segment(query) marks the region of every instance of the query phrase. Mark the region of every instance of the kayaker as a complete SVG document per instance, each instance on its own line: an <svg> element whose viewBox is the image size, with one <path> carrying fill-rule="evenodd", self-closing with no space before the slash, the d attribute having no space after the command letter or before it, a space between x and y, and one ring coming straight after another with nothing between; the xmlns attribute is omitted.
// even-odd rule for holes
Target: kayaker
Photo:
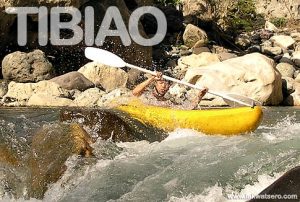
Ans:
<svg viewBox="0 0 300 202"><path fill-rule="evenodd" d="M151 105L168 107L175 108L189 109L193 109L197 108L198 104L202 99L205 94L207 93L208 89L206 88L200 91L198 95L195 100L191 101L188 100L181 104L179 104L167 97L166 98L166 93L167 93L170 87L170 83L166 80L161 77L163 76L162 72L157 72L157 76L152 76L148 79L135 87L132 92L134 96L140 97L144 103ZM149 89L147 92L147 88L152 84L154 84L154 88L153 89L149 91Z"/></svg>

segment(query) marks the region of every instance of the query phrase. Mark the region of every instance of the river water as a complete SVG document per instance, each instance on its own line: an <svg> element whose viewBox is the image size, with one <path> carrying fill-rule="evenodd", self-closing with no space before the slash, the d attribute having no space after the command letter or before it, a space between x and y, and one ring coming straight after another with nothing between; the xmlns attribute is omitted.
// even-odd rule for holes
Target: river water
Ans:
<svg viewBox="0 0 300 202"><path fill-rule="evenodd" d="M214 202L237 201L245 201L250 195L254 196L276 180L280 175L294 167L300 165L300 108L282 107L264 108L264 120L258 129L252 134L231 137L215 136L207 136L189 129L178 129L170 133L168 137L162 141L152 143L145 141L115 143L108 141L99 140L93 144L95 157L93 161L76 156L71 157L66 161L67 169L59 181L50 185L42 201L170 201L174 202L193 201ZM2 134L6 133L12 139L21 136L24 142L28 141L26 136L32 130L45 123L57 121L57 109L42 110L22 109L14 110L0 109L0 126L6 130L1 129ZM7 195L2 194L2 200L11 200ZM231 196L240 200L229 200ZM18 141L21 148L23 143ZM35 198L28 201L36 201Z"/></svg>

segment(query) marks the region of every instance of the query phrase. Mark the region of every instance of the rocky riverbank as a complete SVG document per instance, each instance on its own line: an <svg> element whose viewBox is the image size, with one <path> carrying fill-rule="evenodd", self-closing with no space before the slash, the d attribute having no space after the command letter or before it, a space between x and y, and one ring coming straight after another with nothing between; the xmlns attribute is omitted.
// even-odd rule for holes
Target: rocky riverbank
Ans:
<svg viewBox="0 0 300 202"><path fill-rule="evenodd" d="M226 44L218 43L213 35L219 34L218 38L224 39L213 25L208 29L204 22L210 24L215 18L215 14L207 12L213 10L208 4L202 5L207 7L206 11L201 16L197 1L188 2L183 0L181 10L171 5L156 4L166 15L168 23L168 32L164 41L153 49L134 45L116 50L112 48L107 49L124 58L127 62L150 68L168 72L176 78L181 79L200 86L205 86L212 90L244 95L261 102L265 105L281 105L296 106L300 105L300 32L299 21L294 19L293 24L278 28L270 22L266 21L263 28L255 29L251 31L237 31L233 41ZM0 83L0 105L5 106L66 106L89 107L106 107L117 97L131 97L131 89L147 76L133 70L125 69L118 69L86 61L83 52L84 46L79 47L78 51L75 55L80 62L69 61L74 54L68 49L62 51L70 56L63 64L56 59L63 56L53 56L51 50L55 51L57 47L42 47L34 46L26 48L33 51L17 51L9 53L3 58L1 67L3 79ZM183 101L198 92L178 85L173 85L168 93L176 100ZM127 15L138 6L155 4L151 1L131 3L127 1L115 5L122 10L121 15ZM200 105L213 106L222 106L227 104L220 98L207 94ZM156 23L148 16L141 21L144 28L140 27L140 31L151 36ZM65 4L77 7L90 5L90 3L82 2L77 5L71 2L65 2ZM20 6L11 2L1 3L1 9L11 6ZM94 6L112 6L108 2L93 3ZM220 27L226 27L233 23L219 21ZM223 11L224 16L229 16L232 11L227 9ZM113 39L107 38L108 42L120 44ZM10 22L14 20L5 16L6 21ZM225 7L225 1L220 5L220 9ZM288 17L298 17L297 11L293 11L296 15ZM153 67L149 65L152 59L154 63ZM56 3L46 6L51 7ZM11 51L16 49L11 46ZM3 39L1 43L7 43ZM266 20L269 15L265 15ZM97 20L102 20L103 16ZM128 51L135 54L129 54Z"/></svg>

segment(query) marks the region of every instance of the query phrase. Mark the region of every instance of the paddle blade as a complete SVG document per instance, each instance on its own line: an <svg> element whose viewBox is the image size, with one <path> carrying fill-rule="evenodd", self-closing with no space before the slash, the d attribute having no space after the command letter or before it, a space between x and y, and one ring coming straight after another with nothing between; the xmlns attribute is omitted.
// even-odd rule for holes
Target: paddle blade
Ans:
<svg viewBox="0 0 300 202"><path fill-rule="evenodd" d="M247 104L252 106L263 106L261 105L263 104L258 101L252 99L248 97L236 94L226 94L226 97L224 97L223 98L226 103L230 106L235 107L246 106L244 105ZM230 100L225 98L228 97L232 98ZM238 100L240 102L235 102L234 100ZM245 104L241 104L241 102L244 103L245 103Z"/></svg>
<svg viewBox="0 0 300 202"><path fill-rule="evenodd" d="M101 49L91 47L87 47L85 50L85 54L86 58L87 58L94 61L95 62L106 65L114 67L125 67L126 65L126 63L118 56L108 51Z"/></svg>

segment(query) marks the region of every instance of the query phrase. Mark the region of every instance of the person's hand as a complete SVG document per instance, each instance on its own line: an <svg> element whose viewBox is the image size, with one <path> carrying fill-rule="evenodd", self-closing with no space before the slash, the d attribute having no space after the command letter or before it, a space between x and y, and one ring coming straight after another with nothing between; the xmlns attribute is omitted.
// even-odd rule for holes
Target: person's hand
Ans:
<svg viewBox="0 0 300 202"><path fill-rule="evenodd" d="M204 95L208 92L208 88L206 87L205 87L201 90L200 91L198 95L199 98L202 98L204 96L206 96Z"/></svg>
<svg viewBox="0 0 300 202"><path fill-rule="evenodd" d="M159 81L157 80L162 80L163 73L161 72L156 72L156 76L152 76L153 79Z"/></svg>

